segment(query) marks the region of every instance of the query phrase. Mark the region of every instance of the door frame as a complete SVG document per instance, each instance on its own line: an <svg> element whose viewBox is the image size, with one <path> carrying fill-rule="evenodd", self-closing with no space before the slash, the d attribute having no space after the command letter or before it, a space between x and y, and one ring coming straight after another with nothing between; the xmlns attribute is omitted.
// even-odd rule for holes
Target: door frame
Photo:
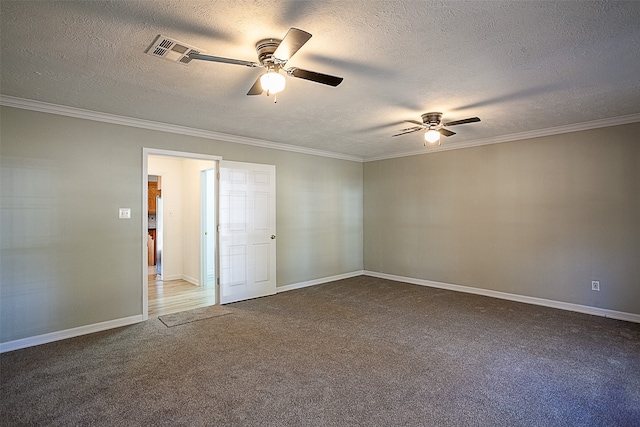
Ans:
<svg viewBox="0 0 640 427"><path fill-rule="evenodd" d="M220 162L216 162L212 168L200 171L200 230L201 232L200 245L201 270L200 275L200 287L216 287L216 304L219 304L219 290L217 286L217 280L219 277L219 258L218 253L219 247L218 226L219 222L218 218L219 210L218 206L219 202L219 172ZM208 275L209 260L206 260L213 254L215 257L214 264L214 270L215 276L212 284L208 282L209 273ZM214 205L212 209L208 205L210 201L207 195L212 189L215 195ZM214 173L213 182L208 182L209 174ZM213 247L212 252L209 252L210 242ZM213 235L213 242L209 241ZM211 218L214 223L209 223Z"/></svg>
<svg viewBox="0 0 640 427"><path fill-rule="evenodd" d="M142 199L141 203L142 243L142 320L148 320L148 255L147 246L148 224L148 189L147 185L148 179L148 156L159 156L199 160L205 160L216 161L219 166L219 161L222 160L222 156L210 155L198 153L187 152L159 149L143 147L142 152Z"/></svg>

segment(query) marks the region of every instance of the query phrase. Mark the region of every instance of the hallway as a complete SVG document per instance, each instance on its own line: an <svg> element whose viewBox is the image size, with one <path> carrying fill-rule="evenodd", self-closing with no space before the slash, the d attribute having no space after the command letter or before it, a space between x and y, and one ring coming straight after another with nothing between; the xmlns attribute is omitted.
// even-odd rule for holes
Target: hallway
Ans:
<svg viewBox="0 0 640 427"><path fill-rule="evenodd" d="M206 288L194 285L184 280L163 281L159 280L155 272L155 266L150 266L148 280L148 314L149 318L154 318L166 314L189 310L215 304L215 287Z"/></svg>

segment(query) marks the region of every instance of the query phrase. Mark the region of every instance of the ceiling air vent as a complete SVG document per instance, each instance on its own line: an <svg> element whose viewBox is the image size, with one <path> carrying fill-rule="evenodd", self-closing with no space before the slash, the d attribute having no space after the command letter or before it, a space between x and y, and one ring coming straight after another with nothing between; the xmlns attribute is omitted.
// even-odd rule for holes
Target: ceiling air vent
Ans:
<svg viewBox="0 0 640 427"><path fill-rule="evenodd" d="M196 48L162 35L160 34L146 52L147 54L165 59L185 65L189 64L191 60L188 55L191 53L201 53L201 51Z"/></svg>

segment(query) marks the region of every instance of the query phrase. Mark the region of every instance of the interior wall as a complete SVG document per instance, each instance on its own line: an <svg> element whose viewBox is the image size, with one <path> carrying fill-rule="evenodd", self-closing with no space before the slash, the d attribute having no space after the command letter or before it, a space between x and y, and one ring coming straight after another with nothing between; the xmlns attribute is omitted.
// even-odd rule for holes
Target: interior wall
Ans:
<svg viewBox="0 0 640 427"><path fill-rule="evenodd" d="M277 283L279 287L363 270L362 193L362 163L334 159L75 118L1 106L0 151L1 186L0 343L142 314L143 244L146 249L146 230L142 229L142 147L215 155L231 160L275 165L277 170ZM117 219L119 207L131 207L132 219Z"/></svg>
<svg viewBox="0 0 640 427"><path fill-rule="evenodd" d="M182 195L182 200L184 208L183 213L183 222L182 227L184 231L183 239L183 279L197 285L201 285L201 175L201 171L215 167L215 162L213 161L190 159L182 159L183 182Z"/></svg>
<svg viewBox="0 0 640 427"><path fill-rule="evenodd" d="M640 153L640 123L514 142L366 163L364 167L364 270L399 276L498 291L636 314L640 314ZM591 291L591 279L600 280L601 292Z"/></svg>

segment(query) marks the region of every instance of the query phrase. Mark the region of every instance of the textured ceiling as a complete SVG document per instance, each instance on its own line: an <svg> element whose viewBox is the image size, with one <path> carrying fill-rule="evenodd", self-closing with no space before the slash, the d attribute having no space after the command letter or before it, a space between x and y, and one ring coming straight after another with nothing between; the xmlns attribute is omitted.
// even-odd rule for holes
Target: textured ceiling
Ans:
<svg viewBox="0 0 640 427"><path fill-rule="evenodd" d="M408 125L403 120L419 120L423 112L442 111L446 122L478 115L483 121L454 127L457 135L442 140L448 147L460 147L488 139L640 113L640 2L602 1L302 1L220 1L1 1L1 70L0 92L4 95L171 124L371 159L423 151L421 133L390 137ZM159 33L193 46L211 55L256 61L255 42L266 37L282 38L291 26L309 31L314 37L286 64L343 77L345 82L335 88L289 77L276 105L268 96L245 96L261 69L198 61L185 66L144 54Z"/></svg>

